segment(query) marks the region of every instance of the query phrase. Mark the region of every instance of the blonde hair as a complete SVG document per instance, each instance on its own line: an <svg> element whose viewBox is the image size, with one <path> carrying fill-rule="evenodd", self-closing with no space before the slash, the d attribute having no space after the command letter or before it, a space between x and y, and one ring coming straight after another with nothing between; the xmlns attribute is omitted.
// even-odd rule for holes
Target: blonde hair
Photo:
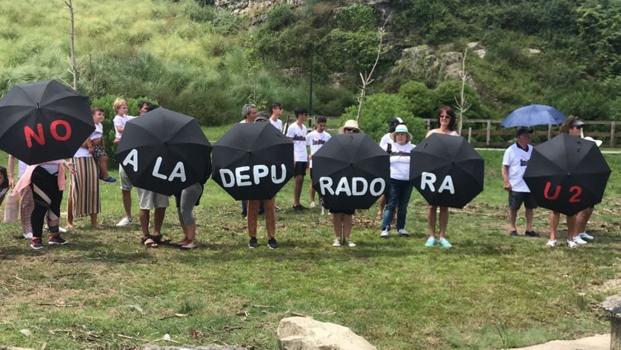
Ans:
<svg viewBox="0 0 621 350"><path fill-rule="evenodd" d="M125 99L121 98L116 98L113 104L113 108L116 114L117 113L119 109L123 104L128 105L127 101Z"/></svg>

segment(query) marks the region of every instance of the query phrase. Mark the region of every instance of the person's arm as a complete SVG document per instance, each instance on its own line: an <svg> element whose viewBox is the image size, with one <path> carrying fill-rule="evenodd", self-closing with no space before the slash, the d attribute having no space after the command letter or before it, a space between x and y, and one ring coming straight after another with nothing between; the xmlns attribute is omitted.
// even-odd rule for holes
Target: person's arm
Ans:
<svg viewBox="0 0 621 350"><path fill-rule="evenodd" d="M7 168L8 176L8 180L10 188L13 188L15 184L14 174L15 172L15 164L16 160L14 156L9 154Z"/></svg>
<svg viewBox="0 0 621 350"><path fill-rule="evenodd" d="M509 166L503 164L501 171L503 179L503 188L508 191L511 191L511 185L509 181Z"/></svg>

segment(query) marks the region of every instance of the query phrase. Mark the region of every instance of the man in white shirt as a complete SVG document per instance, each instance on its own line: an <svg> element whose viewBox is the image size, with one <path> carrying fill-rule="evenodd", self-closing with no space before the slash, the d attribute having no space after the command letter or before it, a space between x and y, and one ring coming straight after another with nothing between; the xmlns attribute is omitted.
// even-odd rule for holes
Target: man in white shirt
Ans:
<svg viewBox="0 0 621 350"><path fill-rule="evenodd" d="M308 154L306 137L307 135L307 129L304 123L307 118L307 111L303 108L297 108L294 112L297 120L287 128L286 136L292 140L294 144L294 175L295 179L294 194L294 202L293 209L296 211L301 211L307 209L300 204L300 198L305 174L308 163Z"/></svg>
<svg viewBox="0 0 621 350"><path fill-rule="evenodd" d="M508 200L509 206L509 214L510 236L518 236L516 225L517 213L523 202L525 209L525 216L527 223L525 235L531 237L537 237L540 235L533 230L533 223L534 209L537 205L528 187L523 178L527 165L532 153L533 147L530 143L530 134L534 131L530 128L526 127L518 127L516 135L516 142L505 150L502 166L503 188L509 192Z"/></svg>
<svg viewBox="0 0 621 350"><path fill-rule="evenodd" d="M311 178L312 180L312 156L332 137L326 130L325 132L327 120L326 116L318 116L315 125L315 129L306 136L307 143L310 148L309 166L310 170ZM310 194L311 201L310 206L311 208L315 207L315 193L311 179Z"/></svg>
<svg viewBox="0 0 621 350"><path fill-rule="evenodd" d="M280 118L283 112L282 106L279 102L274 102L271 106L271 115L269 119L270 124L274 126L275 128L281 132L283 131L282 126L283 128L283 124L281 119Z"/></svg>

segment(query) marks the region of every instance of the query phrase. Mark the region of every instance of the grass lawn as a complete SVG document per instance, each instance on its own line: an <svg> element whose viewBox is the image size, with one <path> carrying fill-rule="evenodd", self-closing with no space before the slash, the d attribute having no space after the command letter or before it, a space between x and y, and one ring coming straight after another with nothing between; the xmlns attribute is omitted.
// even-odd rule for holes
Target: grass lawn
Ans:
<svg viewBox="0 0 621 350"><path fill-rule="evenodd" d="M301 215L288 210L292 204L291 181L276 199L279 206L277 234L281 247L274 251L267 249L264 228L259 230L260 248L249 251L239 205L211 180L196 212L201 248L185 252L169 247L146 249L139 244L139 226L119 230L113 226L123 215L119 185L101 185L104 231L90 230L87 218L79 220L76 230L65 235L70 245L34 252L19 238L19 225L0 224L0 344L51 349L130 349L168 334L174 341L184 344L229 343L264 349L277 349L275 332L280 318L300 314L348 326L381 349L441 349L460 348L483 349L523 346L553 339L578 337L608 331L608 323L597 310L597 302L621 289L621 154L606 155L613 171L603 203L597 207L590 227L597 241L573 251L563 246L551 250L544 247L545 238L533 239L506 236L505 213L506 194L502 189L499 171L502 152L482 151L487 166L485 191L465 209L451 211L449 238L455 247L449 250L425 249L425 204L415 190L410 203L407 227L414 235L410 238L380 239L375 207L356 216L352 239L359 245L354 248L333 248L329 216L312 209ZM179 241L181 233L173 206L167 213L164 233ZM536 211L536 230L546 232L547 210ZM306 189L302 203L309 204Z"/></svg>

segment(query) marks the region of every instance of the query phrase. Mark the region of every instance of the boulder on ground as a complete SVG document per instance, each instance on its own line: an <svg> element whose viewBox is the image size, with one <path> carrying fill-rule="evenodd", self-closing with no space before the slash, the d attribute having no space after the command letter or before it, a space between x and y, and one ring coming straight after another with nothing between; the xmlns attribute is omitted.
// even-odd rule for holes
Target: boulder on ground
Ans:
<svg viewBox="0 0 621 350"><path fill-rule="evenodd" d="M327 349L334 350L376 350L376 348L364 339L352 332L349 328L336 324L317 321L311 318L305 317L289 317L281 320L277 331L279 345L281 350L323 350Z"/></svg>

